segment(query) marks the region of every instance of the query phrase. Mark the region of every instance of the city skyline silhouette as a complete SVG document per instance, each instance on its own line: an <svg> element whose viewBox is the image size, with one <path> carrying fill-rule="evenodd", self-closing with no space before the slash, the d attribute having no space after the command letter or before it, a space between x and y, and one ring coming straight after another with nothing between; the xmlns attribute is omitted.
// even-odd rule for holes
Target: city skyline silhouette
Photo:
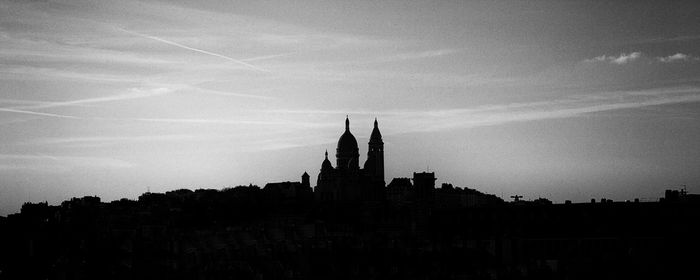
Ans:
<svg viewBox="0 0 700 280"><path fill-rule="evenodd" d="M249 279L253 280L310 279L472 279L495 280L516 279L698 279L700 187L700 1L600 1L212 0L8 0L0 2L0 279L70 279Z"/></svg>
<svg viewBox="0 0 700 280"><path fill-rule="evenodd" d="M686 187L689 193L700 193L700 133L698 109L700 98L700 27L695 19L699 7L694 2L594 3L557 2L515 3L370 1L358 3L307 0L288 3L207 0L194 3L183 1L4 1L0 7L0 216L19 212L24 202L59 204L74 197L97 196L107 201L138 198L142 193L205 188L220 189L233 186L298 180L300 172L309 171L311 187L317 185L318 164L327 148L334 163L334 146L346 115L350 116L357 143L368 143L375 117L380 121L385 145L385 181L433 169L440 184L448 183L496 195L506 200L517 194L530 201L541 197L557 203L606 199L656 201L666 189ZM364 144L360 144L359 165L368 160Z"/></svg>

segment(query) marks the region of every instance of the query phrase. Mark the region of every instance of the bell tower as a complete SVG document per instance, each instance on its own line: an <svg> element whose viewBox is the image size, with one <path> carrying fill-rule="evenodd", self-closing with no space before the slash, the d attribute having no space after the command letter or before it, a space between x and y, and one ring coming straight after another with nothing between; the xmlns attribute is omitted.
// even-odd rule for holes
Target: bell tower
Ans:
<svg viewBox="0 0 700 280"><path fill-rule="evenodd" d="M303 187L310 187L310 180L309 182L310 175L306 172L304 172L301 177L302 178L302 182L301 183Z"/></svg>
<svg viewBox="0 0 700 280"><path fill-rule="evenodd" d="M368 157L364 167L365 171L369 175L371 176L374 182L379 183L383 186L385 185L384 174L384 168L383 143L381 134L378 127L378 123L375 117L374 126L370 138L368 145Z"/></svg>

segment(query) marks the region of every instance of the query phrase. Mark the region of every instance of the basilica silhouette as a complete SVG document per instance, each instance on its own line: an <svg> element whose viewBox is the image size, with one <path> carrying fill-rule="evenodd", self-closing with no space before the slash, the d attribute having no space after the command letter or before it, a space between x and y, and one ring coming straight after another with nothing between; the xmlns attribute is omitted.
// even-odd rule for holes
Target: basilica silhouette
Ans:
<svg viewBox="0 0 700 280"><path fill-rule="evenodd" d="M317 185L314 191L316 199L320 201L376 201L385 199L385 191L383 143L376 118L374 122L374 126L369 140L367 158L362 169L359 165L359 150L357 140L350 131L350 121L346 116L344 133L339 138L336 151L336 164L334 168L328 157L327 150L318 176Z"/></svg>

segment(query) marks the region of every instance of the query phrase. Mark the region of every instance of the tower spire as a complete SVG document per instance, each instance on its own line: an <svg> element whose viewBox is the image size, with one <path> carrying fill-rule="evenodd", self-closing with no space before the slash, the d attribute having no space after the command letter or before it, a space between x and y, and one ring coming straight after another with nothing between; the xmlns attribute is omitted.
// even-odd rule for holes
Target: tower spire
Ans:
<svg viewBox="0 0 700 280"><path fill-rule="evenodd" d="M378 121L376 117L375 117L373 129L371 133L368 145L368 156L367 160L365 164L365 171L372 177L372 181L383 186L385 185L384 176L384 166L383 143L381 134L378 127Z"/></svg>
<svg viewBox="0 0 700 280"><path fill-rule="evenodd" d="M346 131L349 131L349 119L347 114L346 116L345 127Z"/></svg>
<svg viewBox="0 0 700 280"><path fill-rule="evenodd" d="M328 153L326 148L325 155L325 159L328 159Z"/></svg>
<svg viewBox="0 0 700 280"><path fill-rule="evenodd" d="M375 118L374 125L374 127L371 133L370 138L370 143L382 143L382 137L378 127L378 123L377 118Z"/></svg>

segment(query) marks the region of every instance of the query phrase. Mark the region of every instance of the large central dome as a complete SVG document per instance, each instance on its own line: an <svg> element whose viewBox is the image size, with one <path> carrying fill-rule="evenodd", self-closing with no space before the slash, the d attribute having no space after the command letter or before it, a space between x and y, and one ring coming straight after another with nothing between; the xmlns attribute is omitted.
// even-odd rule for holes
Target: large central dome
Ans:
<svg viewBox="0 0 700 280"><path fill-rule="evenodd" d="M358 145L356 139L349 130L349 120L346 116L346 125L345 132L341 136L338 142L336 155L337 161L337 166L340 168L350 167L351 168L356 166L354 165L358 165L359 153Z"/></svg>
<svg viewBox="0 0 700 280"><path fill-rule="evenodd" d="M338 142L337 149L337 153L340 154L349 155L353 155L354 153L358 153L358 145L356 140L354 136L347 129L341 136Z"/></svg>
<svg viewBox="0 0 700 280"><path fill-rule="evenodd" d="M346 127L344 132L339 139L337 147L337 154L347 156L352 156L358 154L358 145L356 139L349 130L349 120L346 116Z"/></svg>

